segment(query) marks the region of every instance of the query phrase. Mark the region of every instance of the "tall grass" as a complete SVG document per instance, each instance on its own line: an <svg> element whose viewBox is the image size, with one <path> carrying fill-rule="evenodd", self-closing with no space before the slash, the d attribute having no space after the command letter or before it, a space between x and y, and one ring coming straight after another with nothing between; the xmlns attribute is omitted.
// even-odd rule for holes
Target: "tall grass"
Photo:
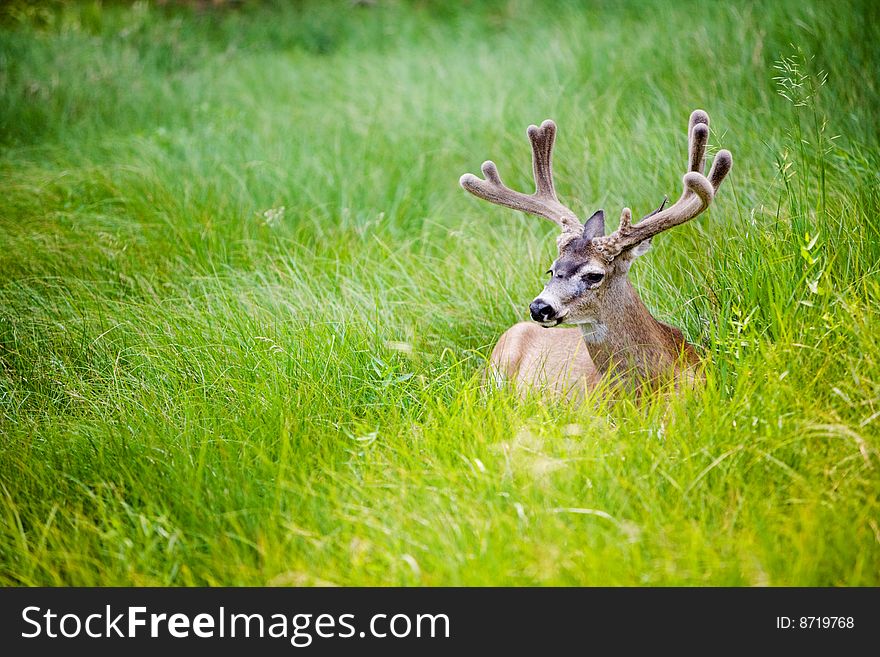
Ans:
<svg viewBox="0 0 880 657"><path fill-rule="evenodd" d="M139 3L12 3L2 10L0 58L0 583L29 585L150 584L551 584L880 585L880 347L878 341L880 234L877 9L872 2L637 3L504 3L255 3L209 12ZM512 184L525 189L530 179L525 126L551 116L559 123L557 188L581 212L649 209L681 184L688 113L698 106L713 116L711 147L731 149L735 167L709 213L661 238L631 275L655 315L683 328L707 360L707 386L683 397L597 401L584 407L549 405L481 389L480 370L495 339L525 313L554 254L551 226L470 200L455 182L491 156Z"/></svg>

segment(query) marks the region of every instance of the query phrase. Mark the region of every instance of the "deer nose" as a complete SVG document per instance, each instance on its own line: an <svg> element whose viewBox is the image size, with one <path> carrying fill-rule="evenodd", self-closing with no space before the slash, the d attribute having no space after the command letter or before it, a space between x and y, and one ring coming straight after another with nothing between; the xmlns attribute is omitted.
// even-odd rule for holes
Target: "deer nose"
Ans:
<svg viewBox="0 0 880 657"><path fill-rule="evenodd" d="M556 316L552 306L539 298L531 303L529 307L532 319L537 322L543 322L550 321Z"/></svg>

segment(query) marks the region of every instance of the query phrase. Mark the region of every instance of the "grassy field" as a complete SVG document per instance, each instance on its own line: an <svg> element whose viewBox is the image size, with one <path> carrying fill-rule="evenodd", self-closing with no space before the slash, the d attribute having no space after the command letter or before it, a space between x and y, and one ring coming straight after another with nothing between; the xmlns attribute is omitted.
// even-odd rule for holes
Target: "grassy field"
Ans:
<svg viewBox="0 0 880 657"><path fill-rule="evenodd" d="M255 3L207 11L142 3L6 3L0 18L0 585L880 585L880 48L880 10L875 2L532 3L504 2ZM735 166L708 214L659 238L631 275L655 316L682 328L706 358L707 386L677 398L595 400L582 407L553 405L481 388L480 373L495 339L526 312L555 253L553 225L475 200L458 187L458 177L491 156L515 188L531 184L525 126L553 117L560 128L556 157L559 195L584 216L603 206L614 221L625 204L639 216L680 189L688 114L699 106L712 115L711 149L730 148Z"/></svg>

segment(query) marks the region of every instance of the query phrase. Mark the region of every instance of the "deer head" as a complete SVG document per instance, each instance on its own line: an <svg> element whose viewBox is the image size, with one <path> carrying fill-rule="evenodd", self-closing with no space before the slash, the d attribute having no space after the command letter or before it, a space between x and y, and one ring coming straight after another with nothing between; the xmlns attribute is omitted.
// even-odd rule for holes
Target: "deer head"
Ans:
<svg viewBox="0 0 880 657"><path fill-rule="evenodd" d="M558 256L548 271L550 278L541 293L530 305L531 318L547 328L562 323L592 325L601 333L608 315L619 312L616 305L623 289L631 289L627 274L634 259L647 252L655 235L695 218L707 208L732 165L732 155L726 150L718 151L707 178L703 173L704 158L709 132L709 118L705 111L695 110L690 117L688 132L689 138L688 169L683 178L683 193L673 205L667 208L665 203L633 225L630 208L623 208L618 229L609 235L605 234L604 210L597 211L582 224L573 212L558 200L553 184L551 157L557 127L552 120L544 121L540 127L530 126L527 133L532 145L536 191L530 195L511 190L503 184L494 163L488 160L481 166L485 180L467 173L460 178L460 185L470 193L493 203L546 218L557 224L561 231L557 240Z"/></svg>

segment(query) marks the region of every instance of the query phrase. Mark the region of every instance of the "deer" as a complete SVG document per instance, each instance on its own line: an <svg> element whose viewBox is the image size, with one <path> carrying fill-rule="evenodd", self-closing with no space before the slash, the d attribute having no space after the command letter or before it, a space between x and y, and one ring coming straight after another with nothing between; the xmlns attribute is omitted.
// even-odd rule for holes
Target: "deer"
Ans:
<svg viewBox="0 0 880 657"><path fill-rule="evenodd" d="M528 305L532 322L519 322L503 333L491 353L487 372L499 387L511 383L521 395L533 391L550 398L583 398L606 382L612 387L625 386L641 393L670 381L676 390L702 379L698 352L679 329L655 319L641 299L628 276L634 260L648 252L656 235L696 218L708 208L733 164L729 150L719 150L706 176L704 158L709 136L709 116L704 110L693 110L688 123L688 168L683 177L683 190L677 201L667 208L668 196L659 207L633 224L631 208L623 208L617 230L606 235L604 210L598 209L582 224L575 213L560 202L555 191L551 161L557 126L551 119L526 130L532 149L532 166L536 190L532 195L515 191L504 185L493 161L482 163L483 179L466 172L459 181L464 190L481 199L555 222L561 231L556 240L558 255L546 273L550 277L540 294Z"/></svg>

